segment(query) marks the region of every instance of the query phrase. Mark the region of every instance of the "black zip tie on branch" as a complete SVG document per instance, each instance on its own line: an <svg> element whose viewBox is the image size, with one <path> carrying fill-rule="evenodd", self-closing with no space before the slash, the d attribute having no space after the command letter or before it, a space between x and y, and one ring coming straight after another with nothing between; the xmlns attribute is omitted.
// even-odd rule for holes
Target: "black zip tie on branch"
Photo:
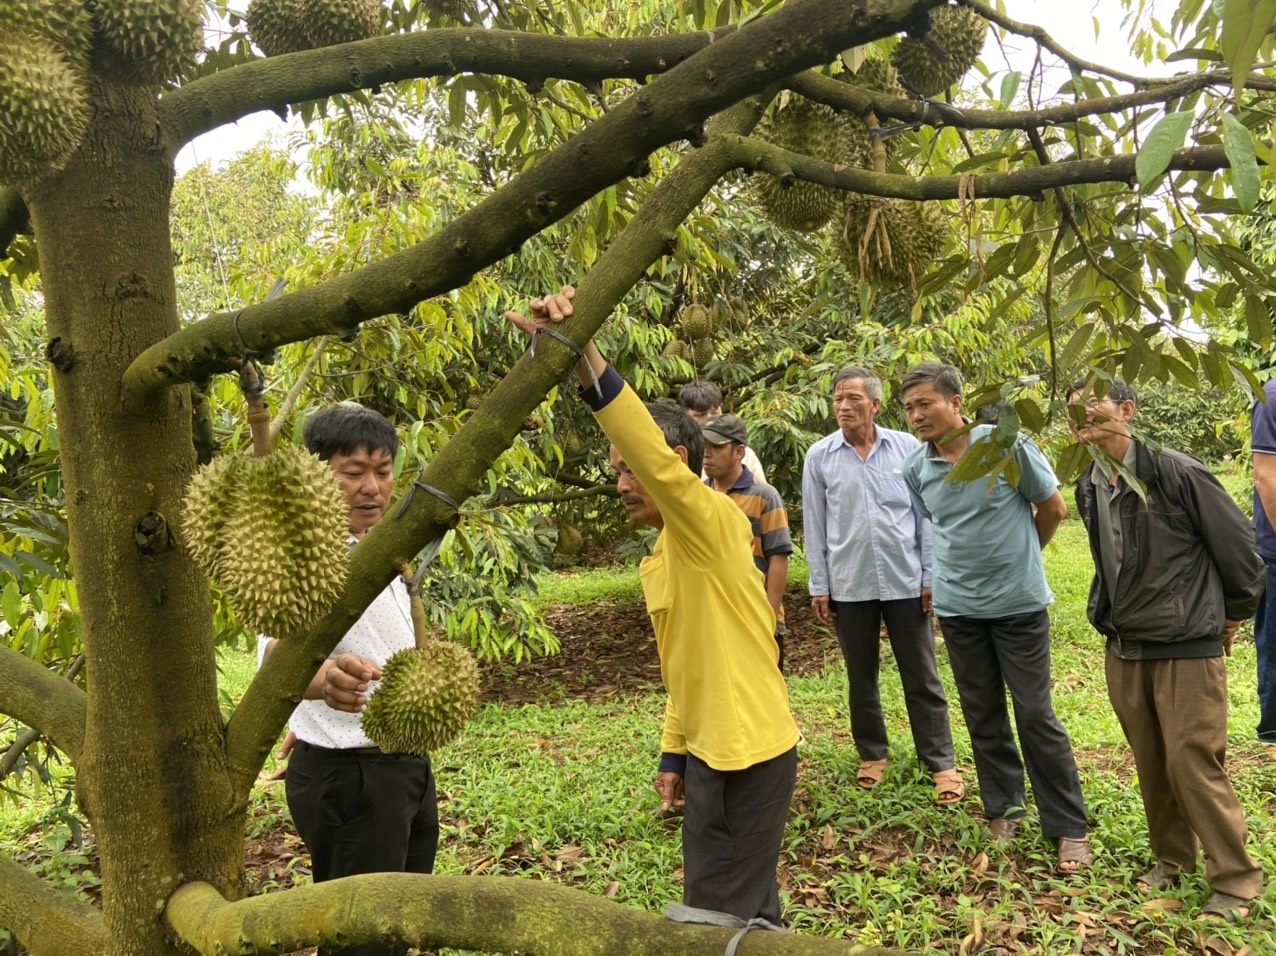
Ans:
<svg viewBox="0 0 1276 956"><path fill-rule="evenodd" d="M600 401L603 399L603 394L598 376L593 369L592 364L585 360L585 355L583 349L575 343L555 330L545 326L538 326L533 333L528 351L532 358L536 358L536 340L539 335L545 334L565 345L577 355L579 360L583 360L589 372L593 388L596 392Z"/></svg>
<svg viewBox="0 0 1276 956"><path fill-rule="evenodd" d="M423 481L419 477L414 480L410 489L394 515L396 520L402 516L410 505L419 489L432 495L450 507L456 516L459 511L459 505L452 497L445 492Z"/></svg>

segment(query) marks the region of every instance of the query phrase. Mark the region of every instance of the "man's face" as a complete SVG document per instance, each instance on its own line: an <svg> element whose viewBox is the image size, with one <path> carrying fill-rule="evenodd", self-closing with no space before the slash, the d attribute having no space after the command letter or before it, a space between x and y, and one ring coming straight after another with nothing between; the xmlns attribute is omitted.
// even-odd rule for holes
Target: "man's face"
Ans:
<svg viewBox="0 0 1276 956"><path fill-rule="evenodd" d="M1079 425L1072 417L1075 412L1070 413L1069 425L1077 440L1083 443L1102 446L1106 441L1116 436L1128 435L1126 425L1134 415L1135 403L1130 401L1118 402L1108 395L1099 400L1091 391L1084 394L1074 392L1069 397L1069 405L1080 405L1084 407L1084 424Z"/></svg>
<svg viewBox="0 0 1276 956"><path fill-rule="evenodd" d="M721 444L715 444L706 440L704 445L703 470L710 478L719 481L727 481L735 478L744 456L745 446L735 442L728 442Z"/></svg>
<svg viewBox="0 0 1276 956"><path fill-rule="evenodd" d="M707 419L723 414L719 406L705 411L699 411L692 409L685 409L686 413L698 426L702 426Z"/></svg>
<svg viewBox="0 0 1276 956"><path fill-rule="evenodd" d="M846 433L860 430L873 423L880 405L880 400L870 398L867 389L869 383L862 379L853 378L840 381L835 387L832 400L835 418L839 427Z"/></svg>
<svg viewBox="0 0 1276 956"><path fill-rule="evenodd" d="M963 423L961 415L962 397L958 395L947 398L930 381L910 387L904 392L903 401L906 416L918 439L924 442L937 441L947 434L960 428Z"/></svg>
<svg viewBox="0 0 1276 956"><path fill-rule="evenodd" d="M617 487L622 503L635 524L663 528L663 519L661 513L654 500L630 470L615 447L611 446L609 453L610 462L617 475Z"/></svg>
<svg viewBox="0 0 1276 956"><path fill-rule="evenodd" d="M371 453L361 445L349 454L334 454L328 462L345 496L349 511L349 525L351 533L360 538L378 522L387 510L390 501L393 484L393 459L384 448Z"/></svg>

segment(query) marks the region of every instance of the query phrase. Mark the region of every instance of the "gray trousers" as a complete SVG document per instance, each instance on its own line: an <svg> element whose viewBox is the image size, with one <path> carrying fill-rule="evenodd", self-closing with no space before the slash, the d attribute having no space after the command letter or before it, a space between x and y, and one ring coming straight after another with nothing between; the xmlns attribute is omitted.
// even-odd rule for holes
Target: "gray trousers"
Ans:
<svg viewBox="0 0 1276 956"><path fill-rule="evenodd" d="M1247 822L1225 769L1228 700L1226 663L1222 657L1200 659L1122 660L1108 653L1105 664L1109 697L1134 755L1153 853L1168 868L1190 871L1196 868L1198 845L1205 848L1207 879L1212 889L1247 900L1263 894L1264 872L1246 851Z"/></svg>
<svg viewBox="0 0 1276 956"><path fill-rule="evenodd" d="M684 903L688 906L728 913L747 921L758 916L780 926L781 922L776 871L796 778L797 752L795 748L774 758L737 771L716 771L694 755L688 754L684 785L686 803L683 823Z"/></svg>
<svg viewBox="0 0 1276 956"><path fill-rule="evenodd" d="M968 730L986 816L990 819L1020 815L1026 800L1024 766L1031 781L1044 835L1079 839L1087 834L1087 818L1075 760L1068 736L1054 712L1051 699L1049 616L1044 610L988 620L957 616L939 618ZM1011 730L1006 700L1007 689L1012 702L1016 728L1023 753L1022 761Z"/></svg>
<svg viewBox="0 0 1276 956"><path fill-rule="evenodd" d="M920 761L931 773L952 768L955 761L947 700L938 674L933 630L929 617L922 612L919 598L897 600L852 602L830 601L830 607L836 614L836 629L847 669L852 737L862 760L883 760L888 756L888 738L879 695L880 629L884 620L902 684L915 750Z"/></svg>

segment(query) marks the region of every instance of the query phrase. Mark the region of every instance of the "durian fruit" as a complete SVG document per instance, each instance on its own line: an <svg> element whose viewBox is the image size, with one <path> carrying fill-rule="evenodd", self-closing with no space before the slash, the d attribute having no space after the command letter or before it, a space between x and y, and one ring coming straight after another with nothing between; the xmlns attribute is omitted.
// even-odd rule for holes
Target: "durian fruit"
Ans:
<svg viewBox="0 0 1276 956"><path fill-rule="evenodd" d="M251 0L247 9L247 26L250 38L266 56L277 56L310 49L311 45L306 34L302 9L302 0Z"/></svg>
<svg viewBox="0 0 1276 956"><path fill-rule="evenodd" d="M947 231L942 210L935 203L913 202L852 194L848 199L843 227L836 237L835 251L851 273L872 288L887 289L915 287L944 247Z"/></svg>
<svg viewBox="0 0 1276 956"><path fill-rule="evenodd" d="M742 328L747 327L749 323L751 315L747 302L742 296L733 296L727 299L727 304L731 311L734 321Z"/></svg>
<svg viewBox="0 0 1276 956"><path fill-rule="evenodd" d="M687 339L695 342L708 337L712 335L714 327L710 312L705 306L694 302L681 312L679 323L681 330Z"/></svg>
<svg viewBox="0 0 1276 956"><path fill-rule="evenodd" d="M562 447L565 456L570 457L574 457L583 453L585 449L585 441L579 433L573 429L568 432L563 441Z"/></svg>
<svg viewBox="0 0 1276 956"><path fill-rule="evenodd" d="M386 15L380 0L300 0L303 25L310 47L317 48L366 39L379 35L384 28Z"/></svg>
<svg viewBox="0 0 1276 956"><path fill-rule="evenodd" d="M83 3L78 0L5 0L0 5L0 37L8 37L15 33L41 37L52 41L65 52L72 65L83 68L87 66L94 28L91 16Z"/></svg>
<svg viewBox="0 0 1276 956"><path fill-rule="evenodd" d="M905 92L900 83L897 69L887 59L865 59L854 73L848 71L838 74L837 78L867 90L897 96L904 96Z"/></svg>
<svg viewBox="0 0 1276 956"><path fill-rule="evenodd" d="M90 5L103 46L108 55L105 59L125 76L141 85L159 85L166 81L178 79L193 67L203 47L203 3L199 0L91 0Z"/></svg>
<svg viewBox="0 0 1276 956"><path fill-rule="evenodd" d="M423 0L422 6L431 17L445 17L457 20L469 19L476 11L474 4L469 0Z"/></svg>
<svg viewBox="0 0 1276 956"><path fill-rule="evenodd" d="M579 553L584 544L584 536L580 529L570 524L560 523L557 528L557 536L554 549L556 554L563 557L572 557Z"/></svg>
<svg viewBox="0 0 1276 956"><path fill-rule="evenodd" d="M891 61L904 81L922 96L935 96L956 83L978 61L990 24L969 7L945 5L930 10L929 29L923 37L904 37L892 52Z"/></svg>
<svg viewBox="0 0 1276 956"><path fill-rule="evenodd" d="M385 752L426 755L454 739L478 707L480 686L477 664L469 650L456 643L434 637L427 632L424 608L419 594L413 592L411 601L416 647L397 652L382 666L382 678L363 709L361 723L366 735Z"/></svg>
<svg viewBox="0 0 1276 956"><path fill-rule="evenodd" d="M695 366L702 368L715 357L715 348L713 340L709 338L705 338L693 343L692 348L692 356Z"/></svg>
<svg viewBox="0 0 1276 956"><path fill-rule="evenodd" d="M5 30L0 33L0 115L7 119L0 126L0 184L25 185L61 168L80 144L90 119L85 74L71 63L66 52L50 38Z"/></svg>
<svg viewBox="0 0 1276 956"><path fill-rule="evenodd" d="M300 447L285 447L263 457L238 456L216 459L199 471L188 488L182 532L193 560L221 587L229 603L246 625L275 637L287 637L302 631L330 608L344 585L348 566L349 511L345 497L329 466Z"/></svg>
<svg viewBox="0 0 1276 956"><path fill-rule="evenodd" d="M668 341L662 353L667 357L678 358L688 362L692 361L692 350L690 344L685 341L677 339Z"/></svg>
<svg viewBox="0 0 1276 956"><path fill-rule="evenodd" d="M848 124L845 117L826 106L794 95L758 131L759 137L785 149L829 162L862 167L865 159L854 139L848 135ZM750 181L765 217L780 228L809 232L820 228L830 220L840 205L842 195L839 191L799 180L785 188L777 177L759 172Z"/></svg>

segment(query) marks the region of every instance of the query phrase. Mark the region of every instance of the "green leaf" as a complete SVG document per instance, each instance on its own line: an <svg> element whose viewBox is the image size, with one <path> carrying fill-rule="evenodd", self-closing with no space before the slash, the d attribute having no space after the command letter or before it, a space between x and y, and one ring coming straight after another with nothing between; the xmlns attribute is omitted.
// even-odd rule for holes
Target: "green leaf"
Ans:
<svg viewBox="0 0 1276 956"><path fill-rule="evenodd" d="M1245 78L1252 66L1258 51L1267 33L1276 19L1276 0L1223 0L1222 27L1219 45L1226 63L1232 72L1234 93L1239 97L1244 87Z"/></svg>
<svg viewBox="0 0 1276 956"><path fill-rule="evenodd" d="M0 592L0 611L10 628L17 628L22 616L21 595L16 581L11 579Z"/></svg>
<svg viewBox="0 0 1276 956"><path fill-rule="evenodd" d="M1000 95L999 101L1001 106L1008 109L1013 102L1021 81L1021 73L1018 71L1010 71L1002 79Z"/></svg>
<svg viewBox="0 0 1276 956"><path fill-rule="evenodd" d="M1270 313L1262 299L1254 295L1245 295L1245 317L1250 340L1255 344L1262 345L1270 341L1272 333L1272 323Z"/></svg>
<svg viewBox="0 0 1276 956"><path fill-rule="evenodd" d="M1231 168L1230 174L1234 195L1245 213L1252 212L1258 202L1261 179L1253 139L1249 129L1231 113L1223 113L1222 118L1224 133L1224 147Z"/></svg>
<svg viewBox="0 0 1276 956"><path fill-rule="evenodd" d="M1170 164L1174 151L1182 146L1194 116L1191 112L1167 113L1152 129L1136 158L1136 175L1141 188L1146 188L1150 182L1167 170Z"/></svg>

